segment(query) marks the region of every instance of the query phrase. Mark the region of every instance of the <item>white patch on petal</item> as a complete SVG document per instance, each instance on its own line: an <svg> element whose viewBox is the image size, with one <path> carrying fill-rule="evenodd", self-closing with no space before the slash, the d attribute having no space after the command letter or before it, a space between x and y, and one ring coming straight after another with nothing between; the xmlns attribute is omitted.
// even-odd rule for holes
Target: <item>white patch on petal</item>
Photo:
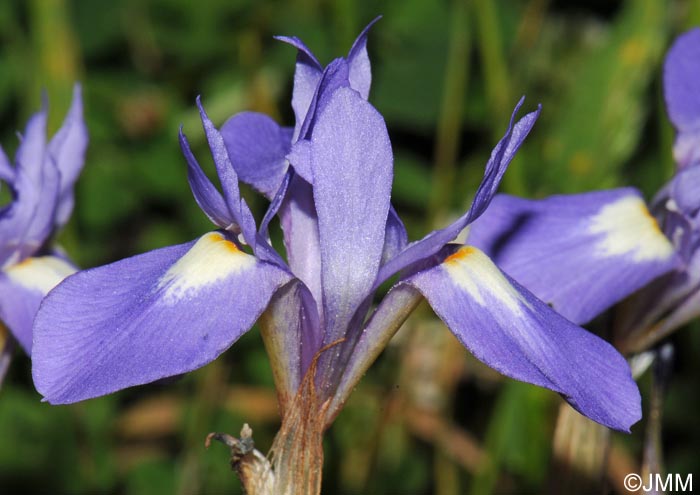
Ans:
<svg viewBox="0 0 700 495"><path fill-rule="evenodd" d="M495 299L517 315L522 314L523 306L528 306L527 302L508 280L488 256L478 249L471 246L465 246L450 256L446 258L442 265L456 285L469 294L473 300L483 307L489 306L485 296L491 299Z"/></svg>
<svg viewBox="0 0 700 495"><path fill-rule="evenodd" d="M671 243L660 230L656 221L649 213L646 206L641 198L637 196L627 196L603 207L590 221L588 229L591 234L601 236L594 247L594 254L605 257L625 255L630 255L634 261L640 262L654 260L665 260L673 255L674 249Z"/></svg>
<svg viewBox="0 0 700 495"><path fill-rule="evenodd" d="M76 272L76 268L61 258L53 256L44 256L40 257L31 257L26 259L20 263L12 266L4 270L8 278L15 283L31 290L36 290L45 295L66 277Z"/></svg>
<svg viewBox="0 0 700 495"><path fill-rule="evenodd" d="M240 251L235 244L227 239L220 232L211 232L201 237L190 250L171 267L160 279L157 286L158 289L164 289L163 300L168 303L175 303L191 292L196 292L202 288L213 284L234 274L250 268L256 263L256 259L252 256Z"/></svg>

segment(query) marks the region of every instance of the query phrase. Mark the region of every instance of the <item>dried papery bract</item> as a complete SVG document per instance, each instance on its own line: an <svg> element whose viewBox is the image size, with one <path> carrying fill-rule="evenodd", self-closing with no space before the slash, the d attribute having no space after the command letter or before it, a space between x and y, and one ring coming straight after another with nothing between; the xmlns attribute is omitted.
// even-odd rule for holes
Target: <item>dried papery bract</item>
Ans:
<svg viewBox="0 0 700 495"><path fill-rule="evenodd" d="M296 395L286 410L282 421L282 425L273 442L268 459L255 449L252 437L252 431L248 425L244 425L239 439L227 434L209 433L204 446L208 447L213 438L225 444L231 449L231 466L237 473L248 495L318 495L321 489L323 461L323 434L325 430L325 417L330 401L320 403L316 387L316 374L319 359L324 352L342 343L343 338L322 348L315 356Z"/></svg>
<svg viewBox="0 0 700 495"><path fill-rule="evenodd" d="M247 495L265 495L274 493L273 489L274 477L271 464L267 458L255 448L252 436L252 430L246 422L242 428L239 439L224 433L210 433L205 440L205 447L209 448L212 439L223 443L229 447L231 452L231 468L236 471Z"/></svg>

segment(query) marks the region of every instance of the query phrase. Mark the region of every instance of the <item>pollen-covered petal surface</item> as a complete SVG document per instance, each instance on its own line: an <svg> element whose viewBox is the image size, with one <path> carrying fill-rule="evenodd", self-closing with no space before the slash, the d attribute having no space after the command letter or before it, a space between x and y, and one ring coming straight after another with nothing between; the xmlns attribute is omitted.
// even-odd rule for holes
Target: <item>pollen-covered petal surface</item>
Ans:
<svg viewBox="0 0 700 495"><path fill-rule="evenodd" d="M678 259L671 243L660 230L656 221L649 213L639 193L630 187L575 195L563 195L532 201L505 195L497 196L483 216L473 223L469 232L468 243L485 251L499 267L542 300L573 322L580 324L587 322L615 303L675 267Z"/></svg>
<svg viewBox="0 0 700 495"><path fill-rule="evenodd" d="M291 279L290 275L273 265L261 262L241 251L220 232L211 232L190 243L157 250L73 275L53 290L41 305L34 327L33 374L37 390L51 403L70 403L110 393L128 387L191 371L215 359L249 329L266 307L274 292Z"/></svg>
<svg viewBox="0 0 700 495"><path fill-rule="evenodd" d="M66 277L74 273L76 269L73 265L63 259L56 256L31 257L0 272L0 318L10 330L27 354L31 355L32 345L32 323L42 300L47 293Z"/></svg>
<svg viewBox="0 0 700 495"><path fill-rule="evenodd" d="M618 430L627 431L641 416L640 396L625 360L611 345L562 317L505 274L482 251L470 246L448 246L439 256L446 256L442 264L418 273L406 280L424 295L436 313L457 337L478 359L507 376L551 389L559 393L578 411L597 422Z"/></svg>

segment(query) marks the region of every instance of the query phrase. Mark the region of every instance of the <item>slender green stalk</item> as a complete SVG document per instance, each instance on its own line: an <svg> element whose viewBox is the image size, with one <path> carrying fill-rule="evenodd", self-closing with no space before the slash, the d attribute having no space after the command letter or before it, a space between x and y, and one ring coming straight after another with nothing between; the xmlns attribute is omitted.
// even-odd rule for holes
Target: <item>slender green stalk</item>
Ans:
<svg viewBox="0 0 700 495"><path fill-rule="evenodd" d="M73 86L79 75L80 56L77 41L70 22L69 12L65 0L31 0L30 5L30 21L32 37L31 41L37 58L35 64L36 73L32 75L32 84L27 86L27 92L26 101L31 102L30 108L35 108L36 96L42 88L46 90L53 107L59 111L51 112L49 119L49 130L57 129L64 114L69 105Z"/></svg>
<svg viewBox="0 0 700 495"><path fill-rule="evenodd" d="M486 95L490 113L493 117L493 124L492 133L495 140L500 139L503 132L503 121L509 118L510 111L515 102L512 89L509 84L510 79L501 26L495 2L491 0L474 0L473 5L475 26ZM511 166L503 181L505 188L512 193L522 195L526 193L525 180L521 171L521 167Z"/></svg>
<svg viewBox="0 0 700 495"><path fill-rule="evenodd" d="M469 63L470 43L467 0L455 0L452 4L449 49L446 67L440 117L438 123L434 161L434 177L428 217L431 221L436 221L449 210L454 191L456 161L458 157L459 147L459 139L461 131Z"/></svg>

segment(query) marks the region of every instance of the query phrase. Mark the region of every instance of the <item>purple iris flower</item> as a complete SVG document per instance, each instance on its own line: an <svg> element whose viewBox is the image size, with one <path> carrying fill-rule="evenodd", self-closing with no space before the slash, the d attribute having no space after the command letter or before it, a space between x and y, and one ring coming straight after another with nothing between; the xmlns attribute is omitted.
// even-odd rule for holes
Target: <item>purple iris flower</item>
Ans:
<svg viewBox="0 0 700 495"><path fill-rule="evenodd" d="M630 188L554 197L534 201L503 195L496 196L490 208L472 227L468 240L485 251L509 274L567 318L579 324L586 323L617 302L637 291L630 301L617 309L613 339L624 352L639 351L700 313L700 196L697 192L700 185L700 38L700 29L694 29L677 40L669 52L664 67L664 88L669 115L678 132L673 151L679 166L678 173L653 201L650 215L639 192ZM557 235L546 235L556 230Z"/></svg>
<svg viewBox="0 0 700 495"><path fill-rule="evenodd" d="M52 237L67 221L73 208L73 186L83 166L88 137L83 119L80 87L76 85L71 106L61 127L47 144L47 110L45 102L41 111L30 118L17 150L14 165L0 147L0 180L10 188L11 200L0 212L0 318L28 355L32 353L32 323L42 298L62 279L76 271L74 266L51 246Z"/></svg>
<svg viewBox="0 0 700 495"><path fill-rule="evenodd" d="M676 174L659 192L654 199L651 206L665 233L674 242L683 262L672 272L657 280L634 297L622 315L618 338L627 342L631 351L640 351L700 315L700 67L700 28L696 28L679 37L668 52L664 66L664 92L668 114L677 132L673 150L678 167Z"/></svg>
<svg viewBox="0 0 700 495"><path fill-rule="evenodd" d="M423 296L460 341L481 360L505 375L555 390L580 412L607 426L626 431L641 417L640 397L626 361L609 344L565 319L503 272L480 249L450 242L487 210L506 168L539 116L539 109L516 121L520 100L504 136L494 148L470 209L453 224L408 244L405 228L390 203L393 163L391 144L383 118L367 100L372 79L364 29L347 55L323 67L303 43L295 38L281 38L298 49L292 104L296 117L295 128L282 128L266 116L248 112L233 117L218 131L200 106L201 119L220 181L222 193L205 176L181 133L181 143L188 165L188 177L196 202L218 228L187 244L160 249L70 276L47 296L36 319L33 375L37 388L51 404L70 403L190 371L216 359L258 320L271 362L283 414L311 371L324 424L332 423L356 383ZM270 198L270 206L259 227L239 192L239 179ZM272 249L267 232L272 217L279 216L287 260ZM600 220L601 249L619 249L612 226ZM628 255L607 266L614 277L640 263ZM378 286L394 276L397 281L373 312L371 307ZM649 254L643 238L623 247ZM672 258L672 248L664 244L652 257ZM546 237L555 239L559 232L550 229Z"/></svg>

